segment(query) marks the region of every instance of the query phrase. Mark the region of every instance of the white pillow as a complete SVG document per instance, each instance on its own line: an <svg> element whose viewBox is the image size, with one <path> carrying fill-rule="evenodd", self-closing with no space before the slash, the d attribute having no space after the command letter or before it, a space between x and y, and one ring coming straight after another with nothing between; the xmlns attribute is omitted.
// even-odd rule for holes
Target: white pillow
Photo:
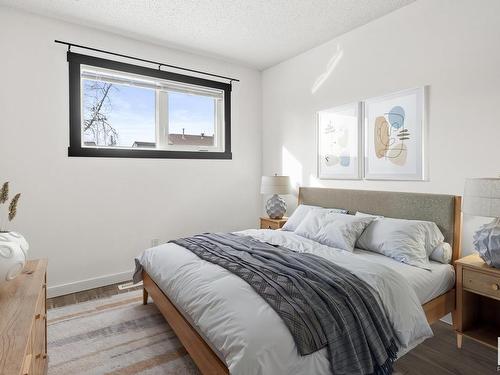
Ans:
<svg viewBox="0 0 500 375"><path fill-rule="evenodd" d="M384 216L372 214L365 213L358 211L357 211L355 215L355 216L366 217L383 218L384 218Z"/></svg>
<svg viewBox="0 0 500 375"><path fill-rule="evenodd" d="M400 220L404 222L408 222L417 223L422 226L425 232L425 245L426 253L429 257L434 250L440 244L444 241L444 237L442 233L438 227L434 222L415 220L395 219L390 220ZM356 212L356 216L365 217L374 217L378 219L385 218L384 216L364 213L360 211Z"/></svg>
<svg viewBox="0 0 500 375"><path fill-rule="evenodd" d="M345 210L333 208L331 209L326 209L318 206L304 205L302 204L298 206L282 228L282 230L289 231L295 231L299 225L304 219L308 213L312 210L323 210L331 212L346 213L348 212Z"/></svg>
<svg viewBox="0 0 500 375"><path fill-rule="evenodd" d="M410 220L386 218L378 218L377 220L373 220L360 237L357 242L357 247L363 249L383 254L401 262L425 269L430 269L429 264L428 254L426 249L427 245L434 242L436 237L435 233L428 239L432 227L429 222Z"/></svg>
<svg viewBox="0 0 500 375"><path fill-rule="evenodd" d="M451 263L452 255L452 248L450 244L445 242L443 242L438 245L430 255L430 259L444 264L449 264Z"/></svg>
<svg viewBox="0 0 500 375"><path fill-rule="evenodd" d="M426 234L426 243L425 241L426 251L427 255L430 256L437 246L444 242L444 236L438 227L434 222L422 221L418 222L422 224Z"/></svg>
<svg viewBox="0 0 500 375"><path fill-rule="evenodd" d="M352 252L356 241L363 231L374 218L372 217L365 217L361 218L356 216L319 210L313 210L308 213L306 217L295 231L296 234L328 246Z"/></svg>
<svg viewBox="0 0 500 375"><path fill-rule="evenodd" d="M296 229L310 211L313 210L322 209L322 207L301 204L297 207L293 213L288 219L287 221L282 228L283 230L288 231L295 231Z"/></svg>

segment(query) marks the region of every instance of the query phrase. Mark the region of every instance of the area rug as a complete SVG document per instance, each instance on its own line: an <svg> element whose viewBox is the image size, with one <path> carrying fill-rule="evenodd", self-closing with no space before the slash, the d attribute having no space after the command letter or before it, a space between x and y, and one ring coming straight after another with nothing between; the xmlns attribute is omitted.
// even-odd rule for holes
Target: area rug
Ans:
<svg viewBox="0 0 500 375"><path fill-rule="evenodd" d="M165 374L170 375L199 374L197 368L180 343L172 330L154 304L142 305L142 291L133 291L113 296L48 310L48 341L49 367L48 371L49 375L86 374L99 375L104 374L123 375L140 374L148 375Z"/></svg>

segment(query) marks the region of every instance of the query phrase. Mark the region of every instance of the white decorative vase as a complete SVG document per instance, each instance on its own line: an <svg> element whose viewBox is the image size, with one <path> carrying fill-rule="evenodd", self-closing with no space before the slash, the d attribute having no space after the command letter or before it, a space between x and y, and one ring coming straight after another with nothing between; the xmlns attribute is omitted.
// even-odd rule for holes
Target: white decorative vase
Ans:
<svg viewBox="0 0 500 375"><path fill-rule="evenodd" d="M270 218L273 219L281 219L284 215L286 211L287 207L285 200L278 195L279 194L274 194L266 203L266 211Z"/></svg>
<svg viewBox="0 0 500 375"><path fill-rule="evenodd" d="M24 237L18 233L14 232L0 232L0 284L12 280L21 273L26 263L29 246Z"/></svg>
<svg viewBox="0 0 500 375"><path fill-rule="evenodd" d="M496 268L500 268L500 218L496 218L491 222L481 226L477 232L473 236L473 243L476 251L478 251L481 258L489 265Z"/></svg>

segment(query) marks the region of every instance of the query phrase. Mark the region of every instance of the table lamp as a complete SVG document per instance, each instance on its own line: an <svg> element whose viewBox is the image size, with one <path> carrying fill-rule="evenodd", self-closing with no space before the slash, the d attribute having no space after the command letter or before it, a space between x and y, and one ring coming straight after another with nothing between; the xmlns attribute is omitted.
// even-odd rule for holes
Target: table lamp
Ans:
<svg viewBox="0 0 500 375"><path fill-rule="evenodd" d="M491 222L482 226L474 233L473 242L475 249L487 264L500 269L500 178L470 178L465 181L464 199L462 211L466 214L476 216L491 217L495 219Z"/></svg>
<svg viewBox="0 0 500 375"><path fill-rule="evenodd" d="M271 198L267 201L266 206L266 211L270 218L275 219L281 219L285 213L287 208L285 200L277 194L290 194L290 180L289 176L281 176L275 175L273 176L262 176L261 185L261 194L272 194Z"/></svg>

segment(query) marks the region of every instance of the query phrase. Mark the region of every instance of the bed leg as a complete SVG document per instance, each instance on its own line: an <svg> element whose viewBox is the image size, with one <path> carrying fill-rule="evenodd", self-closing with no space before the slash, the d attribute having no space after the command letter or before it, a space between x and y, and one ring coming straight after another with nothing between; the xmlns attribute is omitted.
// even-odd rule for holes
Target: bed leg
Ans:
<svg viewBox="0 0 500 375"><path fill-rule="evenodd" d="M456 330L457 328L458 317L457 315L458 313L456 309L451 312L452 324L453 329Z"/></svg>
<svg viewBox="0 0 500 375"><path fill-rule="evenodd" d="M462 334L457 332L456 337L457 344L457 348L460 349L462 348L463 339L463 335Z"/></svg>
<svg viewBox="0 0 500 375"><path fill-rule="evenodd" d="M147 288L143 288L143 305L147 305L148 301L148 293L146 289Z"/></svg>

